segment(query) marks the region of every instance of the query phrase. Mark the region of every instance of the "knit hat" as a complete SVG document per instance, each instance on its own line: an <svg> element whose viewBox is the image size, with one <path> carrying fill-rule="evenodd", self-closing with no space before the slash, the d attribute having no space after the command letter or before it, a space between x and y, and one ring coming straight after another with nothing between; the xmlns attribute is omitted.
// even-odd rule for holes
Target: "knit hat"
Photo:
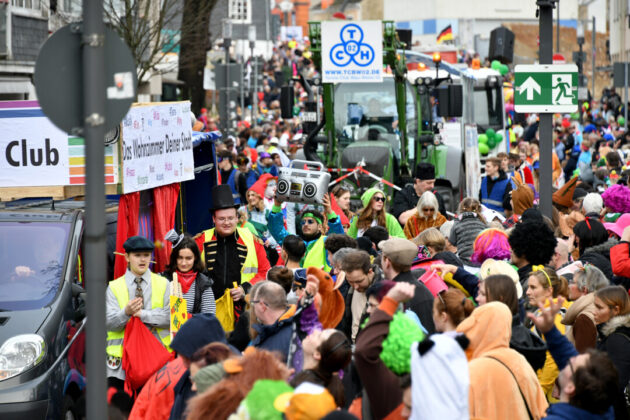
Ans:
<svg viewBox="0 0 630 420"><path fill-rule="evenodd" d="M263 199L265 195L265 190L269 181L271 180L275 180L278 178L268 173L264 173L266 174L261 175L259 179L247 190L252 191L259 195Z"/></svg>
<svg viewBox="0 0 630 420"><path fill-rule="evenodd" d="M192 380L196 383L197 393L200 394L211 387L215 384L222 380L225 375L225 370L222 363L214 363L214 364L201 368L195 375Z"/></svg>
<svg viewBox="0 0 630 420"><path fill-rule="evenodd" d="M570 180L566 183L557 191L553 193L552 201L557 204L565 207L569 208L573 206L573 202L572 200L574 191L577 185L578 177L576 176Z"/></svg>
<svg viewBox="0 0 630 420"><path fill-rule="evenodd" d="M524 184L519 180L513 177L512 178L513 182L517 185L517 188L512 190L511 196L512 200L512 204L514 213L518 215L522 215L525 210L533 207L534 193L530 187Z"/></svg>
<svg viewBox="0 0 630 420"><path fill-rule="evenodd" d="M345 304L344 299L339 290L334 289L334 283L331 276L322 269L315 267L307 267L307 275L313 275L319 279L319 288L318 292L321 297L321 307L319 311L319 319L324 329L329 328L335 328L341 320L345 311Z"/></svg>
<svg viewBox="0 0 630 420"><path fill-rule="evenodd" d="M582 206L583 210L587 213L594 212L600 213L603 207L603 200L600 194L596 193L588 193L584 198L582 202Z"/></svg>
<svg viewBox="0 0 630 420"><path fill-rule="evenodd" d="M372 198L376 193L380 193L384 196L386 195L379 188L373 187L365 191L361 197L361 200L364 207L368 206Z"/></svg>
<svg viewBox="0 0 630 420"><path fill-rule="evenodd" d="M457 341L451 337L443 334L434 334L422 343L413 343L411 350L412 413L430 413L430 418L449 419L460 419L469 418L468 397L470 381L469 377L468 362L465 352ZM421 354L418 347L425 348L432 343L428 350ZM422 416L413 416L414 419L425 418Z"/></svg>
<svg viewBox="0 0 630 420"><path fill-rule="evenodd" d="M170 345L171 349L187 358L191 358L194 353L201 348L210 343L215 342L227 343L224 331L218 319L210 313L194 314L188 321L184 323L173 339Z"/></svg>
<svg viewBox="0 0 630 420"><path fill-rule="evenodd" d="M576 200L580 199L584 197L588 194L587 191L580 187L576 187L573 194L572 199L572 200Z"/></svg>
<svg viewBox="0 0 630 420"><path fill-rule="evenodd" d="M425 336L417 323L403 313L397 312L390 323L388 336L383 342L380 357L384 364L393 372L398 375L409 373L411 357L410 350L412 343L422 340Z"/></svg>

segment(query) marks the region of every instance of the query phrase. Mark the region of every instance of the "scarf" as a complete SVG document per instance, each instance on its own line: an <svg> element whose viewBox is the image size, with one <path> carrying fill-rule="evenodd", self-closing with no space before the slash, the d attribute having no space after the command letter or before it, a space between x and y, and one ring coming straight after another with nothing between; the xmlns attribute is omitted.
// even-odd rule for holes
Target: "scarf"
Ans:
<svg viewBox="0 0 630 420"><path fill-rule="evenodd" d="M178 280L182 287L182 293L185 294L188 292L192 284L196 278L197 274L193 269L185 273L178 270L176 270Z"/></svg>

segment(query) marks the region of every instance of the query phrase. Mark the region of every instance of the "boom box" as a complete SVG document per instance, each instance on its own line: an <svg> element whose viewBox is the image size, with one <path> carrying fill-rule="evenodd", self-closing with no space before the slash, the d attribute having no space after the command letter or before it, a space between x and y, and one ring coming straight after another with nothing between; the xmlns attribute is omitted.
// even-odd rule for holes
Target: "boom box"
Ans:
<svg viewBox="0 0 630 420"><path fill-rule="evenodd" d="M328 187L331 177L329 173L323 171L324 167L322 163L312 161L294 160L289 167L283 167L279 168L279 173L276 192L277 196L285 201L309 204L321 204L324 196L328 191ZM304 167L304 165L318 166L320 170L299 169L298 165Z"/></svg>

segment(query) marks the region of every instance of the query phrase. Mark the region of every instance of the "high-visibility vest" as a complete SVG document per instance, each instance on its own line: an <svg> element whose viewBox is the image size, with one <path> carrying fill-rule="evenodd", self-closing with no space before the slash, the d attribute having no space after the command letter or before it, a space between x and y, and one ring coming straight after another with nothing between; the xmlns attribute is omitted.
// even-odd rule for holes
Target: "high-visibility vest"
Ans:
<svg viewBox="0 0 630 420"><path fill-rule="evenodd" d="M302 266L304 268L312 267L323 268L326 272L330 272L331 268L328 264L326 258L326 251L324 245L326 237L322 235L315 242L306 253Z"/></svg>
<svg viewBox="0 0 630 420"><path fill-rule="evenodd" d="M237 227L237 232L247 249L246 258L241 268L241 283L248 282L254 278L258 272L258 265L257 256L255 248L254 237L252 233L248 229ZM205 242L211 241L214 236L215 229L211 228L203 232L205 236ZM207 261L205 254L205 245L201 254L202 261Z"/></svg>
<svg viewBox="0 0 630 420"><path fill-rule="evenodd" d="M151 309L163 308L163 301L168 283L168 279L151 272ZM106 353L109 355L122 358L122 348L125 332L125 328L121 331L107 331L107 342ZM124 275L108 284L116 298L121 309L124 309L129 300L129 292ZM161 341L166 348L170 350L169 347L171 339L170 332L170 328L156 328Z"/></svg>

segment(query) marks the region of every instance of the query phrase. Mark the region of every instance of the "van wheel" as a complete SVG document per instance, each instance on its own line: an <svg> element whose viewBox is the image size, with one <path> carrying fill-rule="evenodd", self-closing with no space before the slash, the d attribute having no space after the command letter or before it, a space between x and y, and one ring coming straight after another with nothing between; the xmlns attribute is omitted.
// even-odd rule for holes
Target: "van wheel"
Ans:
<svg viewBox="0 0 630 420"><path fill-rule="evenodd" d="M68 395L64 396L63 412L64 420L76 420L77 418L75 409L74 400Z"/></svg>

